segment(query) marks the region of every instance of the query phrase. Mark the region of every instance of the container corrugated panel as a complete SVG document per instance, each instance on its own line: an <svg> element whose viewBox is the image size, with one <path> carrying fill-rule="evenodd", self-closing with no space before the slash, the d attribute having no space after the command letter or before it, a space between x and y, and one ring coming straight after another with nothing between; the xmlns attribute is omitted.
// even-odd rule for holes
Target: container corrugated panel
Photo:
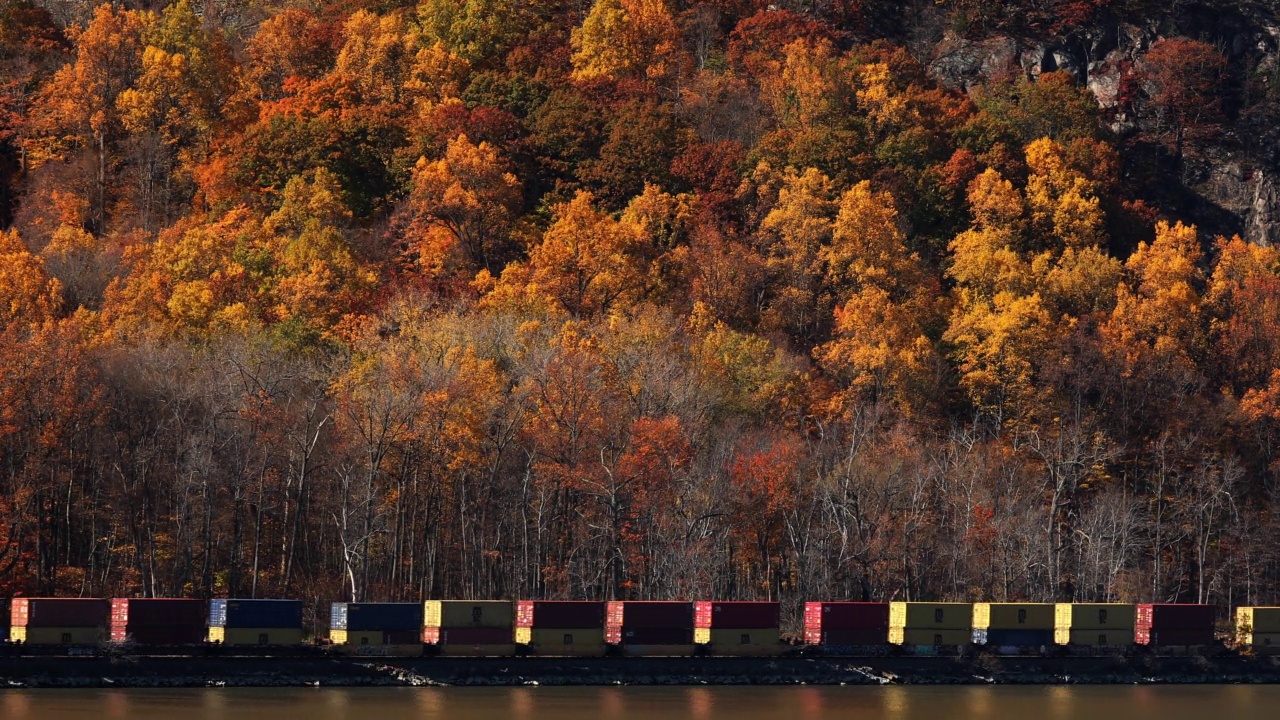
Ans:
<svg viewBox="0 0 1280 720"><path fill-rule="evenodd" d="M110 632L103 626L95 627L57 627L13 626L10 630L10 642L19 642L31 645L56 645L60 644L81 645L94 645L99 644L107 640Z"/></svg>
<svg viewBox="0 0 1280 720"><path fill-rule="evenodd" d="M890 603L858 602L807 602L805 608L805 627L807 636L820 637L822 630L843 629L877 629L887 631L889 624Z"/></svg>
<svg viewBox="0 0 1280 720"><path fill-rule="evenodd" d="M692 629L694 625L694 603L682 601L625 601L608 603L608 622L615 625L615 616L624 629L659 628L673 628Z"/></svg>
<svg viewBox="0 0 1280 720"><path fill-rule="evenodd" d="M1094 629L1106 630L1113 629L1121 629L1134 630L1136 618L1136 606L1131 604L1109 603L1058 603L1055 610L1055 629L1089 630Z"/></svg>
<svg viewBox="0 0 1280 720"><path fill-rule="evenodd" d="M1027 647L1050 646L1055 644L1055 631L1051 629L978 629L974 628L972 635L973 644L1004 647Z"/></svg>
<svg viewBox="0 0 1280 720"><path fill-rule="evenodd" d="M1238 607L1236 615L1236 626L1239 631L1268 634L1273 633L1280 633L1280 607L1262 606L1254 606L1250 607Z"/></svg>
<svg viewBox="0 0 1280 720"><path fill-rule="evenodd" d="M1072 645L1092 647L1119 647L1134 645L1134 633L1132 628L1123 629L1119 628L1099 629L1077 629L1057 628L1055 632L1055 643L1061 645Z"/></svg>
<svg viewBox="0 0 1280 720"><path fill-rule="evenodd" d="M1055 626L1055 605L1051 603L975 603L973 611L973 629L1040 630L1053 630Z"/></svg>
<svg viewBox="0 0 1280 720"><path fill-rule="evenodd" d="M717 629L700 629L695 632L706 632L706 637L695 637L696 644L707 645L709 654L723 656L757 656L776 655L782 648L779 631L775 629L746 628L732 629L715 628Z"/></svg>
<svg viewBox="0 0 1280 720"><path fill-rule="evenodd" d="M441 600L433 600L424 602L424 618L423 625L429 627L462 628L472 627L479 628L513 628L515 619L515 604L509 601Z"/></svg>
<svg viewBox="0 0 1280 720"><path fill-rule="evenodd" d="M207 601L196 599L124 598L116 598L112 600L111 620L112 626L126 625L132 628L151 627L205 627L208 610Z"/></svg>
<svg viewBox="0 0 1280 720"><path fill-rule="evenodd" d="M548 629L569 629L592 628L602 629L605 625L605 603L600 601L529 601L527 606L522 600L522 607L518 609L518 620L521 626Z"/></svg>
<svg viewBox="0 0 1280 720"><path fill-rule="evenodd" d="M896 602L890 604L890 614L889 623L891 628L901 628L947 630L964 630L967 636L972 627L973 615L973 605L968 603L942 603Z"/></svg>
<svg viewBox="0 0 1280 720"><path fill-rule="evenodd" d="M921 628L912 628L890 627L888 637L889 643L897 645L942 646L963 646L971 644L972 638L971 629Z"/></svg>
<svg viewBox="0 0 1280 720"><path fill-rule="evenodd" d="M294 600L260 599L215 599L210 602L209 625L213 627L244 628L274 628L289 629L301 627L302 606L300 601Z"/></svg>
<svg viewBox="0 0 1280 720"><path fill-rule="evenodd" d="M1135 625L1136 629L1167 630L1212 630L1216 617L1216 606L1204 604L1138 604L1136 608Z"/></svg>
<svg viewBox="0 0 1280 720"><path fill-rule="evenodd" d="M209 641L229 646L244 646L267 645L285 646L301 644L302 638L302 632L300 628L261 627L257 628L223 627L209 627L208 637Z"/></svg>
<svg viewBox="0 0 1280 720"><path fill-rule="evenodd" d="M1143 645L1149 645L1155 647L1198 646L1216 643L1216 637L1214 629L1177 629L1155 630L1141 628L1135 631L1135 643Z"/></svg>
<svg viewBox="0 0 1280 720"><path fill-rule="evenodd" d="M686 644L667 645L651 644L624 644L621 651L624 656L629 657L692 657L697 651L696 646L691 643Z"/></svg>
<svg viewBox="0 0 1280 720"><path fill-rule="evenodd" d="M885 628L842 628L822 629L816 640L808 644L830 646L851 646L882 645L888 642L888 627ZM805 642L809 642L808 637Z"/></svg>
<svg viewBox="0 0 1280 720"><path fill-rule="evenodd" d="M514 644L513 630L509 628L441 628L439 643L443 645L491 645Z"/></svg>
<svg viewBox="0 0 1280 720"><path fill-rule="evenodd" d="M360 631L411 631L416 632L423 627L423 604L416 603L350 603L346 605L346 629Z"/></svg>
<svg viewBox="0 0 1280 720"><path fill-rule="evenodd" d="M80 627L109 627L111 606L108 599L29 598L13 598L11 608L11 625L15 627L38 627L57 628Z"/></svg>
<svg viewBox="0 0 1280 720"><path fill-rule="evenodd" d="M1280 633L1253 633L1240 636L1240 641L1251 647L1256 651L1263 651L1271 653L1275 653L1280 652Z"/></svg>
<svg viewBox="0 0 1280 720"><path fill-rule="evenodd" d="M522 638L518 632L517 641L527 645L535 654L547 656L597 656L605 654L606 646L602 628L558 628L554 629L540 628L528 628Z"/></svg>
<svg viewBox="0 0 1280 720"><path fill-rule="evenodd" d="M114 625L111 629L111 642L122 643L126 642L142 645L170 646L199 644L203 642L207 632L203 624L197 625L184 625L162 626L146 625L138 626L130 625L124 626Z"/></svg>
<svg viewBox="0 0 1280 720"><path fill-rule="evenodd" d="M331 603L331 608L329 626L331 632L335 630L347 630L348 603Z"/></svg>
<svg viewBox="0 0 1280 720"><path fill-rule="evenodd" d="M779 627L780 605L776 602L732 601L700 601L695 604L695 627L715 629L770 629Z"/></svg>
<svg viewBox="0 0 1280 720"><path fill-rule="evenodd" d="M692 645L694 632L692 628L627 628L623 630L621 643L625 645Z"/></svg>

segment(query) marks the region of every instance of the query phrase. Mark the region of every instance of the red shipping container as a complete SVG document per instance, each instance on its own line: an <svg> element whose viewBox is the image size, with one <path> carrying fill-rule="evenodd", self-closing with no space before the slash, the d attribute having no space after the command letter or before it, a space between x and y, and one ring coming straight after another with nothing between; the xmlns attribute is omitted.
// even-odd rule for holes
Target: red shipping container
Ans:
<svg viewBox="0 0 1280 720"><path fill-rule="evenodd" d="M514 643L513 631L508 628L456 628L454 629L442 629L440 635L440 645L501 645Z"/></svg>
<svg viewBox="0 0 1280 720"><path fill-rule="evenodd" d="M421 634L421 642L425 644L435 645L440 643L441 633L441 628L437 627L423 627Z"/></svg>
<svg viewBox="0 0 1280 720"><path fill-rule="evenodd" d="M1215 632L1211 629L1192 630L1171 629L1167 630L1136 630L1135 635L1135 643L1156 647L1179 646L1194 646L1209 645L1216 642Z"/></svg>
<svg viewBox="0 0 1280 720"><path fill-rule="evenodd" d="M777 602L725 601L703 601L695 604L695 627L713 629L774 629L779 627L780 608Z"/></svg>
<svg viewBox="0 0 1280 720"><path fill-rule="evenodd" d="M626 629L639 628L671 628L692 629L694 625L693 603L680 601L630 601L618 602L607 603L607 625L612 626L620 626Z"/></svg>
<svg viewBox="0 0 1280 720"><path fill-rule="evenodd" d="M208 630L202 625L190 626L127 626L113 625L111 629L111 641L117 643L130 642L142 645L171 646L201 644L205 639Z"/></svg>
<svg viewBox="0 0 1280 720"><path fill-rule="evenodd" d="M888 635L888 628L882 629L835 628L812 631L806 628L805 643L813 645L842 646L883 645L887 643Z"/></svg>
<svg viewBox="0 0 1280 720"><path fill-rule="evenodd" d="M111 621L112 627L127 625L134 628L144 627L206 627L209 610L207 601L195 599L161 599L151 598L143 599L117 598L112 600Z"/></svg>
<svg viewBox="0 0 1280 720"><path fill-rule="evenodd" d="M400 631L384 631L385 644L390 645L413 645L422 643L422 639L418 631Z"/></svg>
<svg viewBox="0 0 1280 720"><path fill-rule="evenodd" d="M13 598L11 606L11 625L15 627L64 627L68 628L85 627L108 627L110 620L110 602L105 599L29 598Z"/></svg>
<svg viewBox="0 0 1280 720"><path fill-rule="evenodd" d="M641 628L633 630L624 630L621 640L622 644L631 645L688 645L693 644L693 628Z"/></svg>
<svg viewBox="0 0 1280 720"><path fill-rule="evenodd" d="M1213 629L1216 616L1216 606L1201 604L1138 604L1136 611L1136 629L1146 628L1157 629L1198 630Z"/></svg>
<svg viewBox="0 0 1280 720"><path fill-rule="evenodd" d="M807 602L805 608L805 627L807 632L811 629L817 630L828 629L882 629L887 631L889 624L889 604L868 602Z"/></svg>
<svg viewBox="0 0 1280 720"><path fill-rule="evenodd" d="M598 601L517 601L517 609L516 626L552 629L586 629L603 628L605 624L605 603Z"/></svg>

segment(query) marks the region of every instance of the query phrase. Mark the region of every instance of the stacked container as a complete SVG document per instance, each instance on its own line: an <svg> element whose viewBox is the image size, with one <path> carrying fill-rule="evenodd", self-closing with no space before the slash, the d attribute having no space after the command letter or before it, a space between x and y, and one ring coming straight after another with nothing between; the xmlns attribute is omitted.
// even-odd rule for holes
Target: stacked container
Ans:
<svg viewBox="0 0 1280 720"><path fill-rule="evenodd" d="M605 603L596 601L518 601L516 608L516 643L527 646L533 653L554 656L596 656L604 654L606 648L605 637Z"/></svg>
<svg viewBox="0 0 1280 720"><path fill-rule="evenodd" d="M1004 648L1016 648L1050 646L1054 644L1055 616L1055 605L1051 603L975 603L973 607L973 623L972 640L973 644Z"/></svg>
<svg viewBox="0 0 1280 720"><path fill-rule="evenodd" d="M973 605L968 603L939 603L895 602L890 604L890 617L888 638L889 644L924 646L963 646L971 643L973 623Z"/></svg>
<svg viewBox="0 0 1280 720"><path fill-rule="evenodd" d="M1095 647L1115 647L1132 645L1134 641L1135 606L1130 604L1104 603L1087 604L1079 603L1058 603L1055 610L1055 642L1060 645L1073 645Z"/></svg>
<svg viewBox="0 0 1280 720"><path fill-rule="evenodd" d="M430 646L440 654L476 656L497 655L513 655L515 650L514 605L511 601L450 601L434 600L424 603L424 623L422 631L422 642Z"/></svg>
<svg viewBox="0 0 1280 720"><path fill-rule="evenodd" d="M418 603L331 603L329 640L344 652L361 655L415 656L422 654L421 630L423 622L423 606Z"/></svg>
<svg viewBox="0 0 1280 720"><path fill-rule="evenodd" d="M1193 604L1140 604L1136 606L1135 640L1137 644L1156 647L1209 645L1216 641L1214 629L1216 610L1213 605Z"/></svg>
<svg viewBox="0 0 1280 720"><path fill-rule="evenodd" d="M860 652L859 648L876 645L882 645L888 640L890 604L874 602L806 602L804 618L805 644L820 645L829 652L838 653L843 651Z"/></svg>
<svg viewBox="0 0 1280 720"><path fill-rule="evenodd" d="M1269 653L1280 653L1280 607L1238 607L1236 615L1236 626L1237 640L1241 643L1252 647L1256 652Z"/></svg>
<svg viewBox="0 0 1280 720"><path fill-rule="evenodd" d="M780 633L779 628L780 608L777 602L723 602L701 601L694 604L694 643L705 647L710 654L733 656L764 656L777 654L780 649Z"/></svg>
<svg viewBox="0 0 1280 720"><path fill-rule="evenodd" d="M13 598L10 607L10 641L31 644L99 644L107 639L110 622L111 604L105 599L29 598Z"/></svg>
<svg viewBox="0 0 1280 720"><path fill-rule="evenodd" d="M195 599L144 599L116 598L111 601L110 638L113 643L131 642L147 645L188 645L202 643L206 636L207 601Z"/></svg>
<svg viewBox="0 0 1280 720"><path fill-rule="evenodd" d="M682 601L611 601L606 604L606 625L605 640L607 644L620 646L624 654L636 656L679 655L691 655L694 649L694 603Z"/></svg>
<svg viewBox="0 0 1280 720"><path fill-rule="evenodd" d="M294 600L252 599L215 599L210 601L208 641L230 646L271 645L296 645L302 642L301 618L302 610L301 602Z"/></svg>
<svg viewBox="0 0 1280 720"><path fill-rule="evenodd" d="M5 641L9 640L10 617L10 601L4 598L0 598L0 641Z"/></svg>

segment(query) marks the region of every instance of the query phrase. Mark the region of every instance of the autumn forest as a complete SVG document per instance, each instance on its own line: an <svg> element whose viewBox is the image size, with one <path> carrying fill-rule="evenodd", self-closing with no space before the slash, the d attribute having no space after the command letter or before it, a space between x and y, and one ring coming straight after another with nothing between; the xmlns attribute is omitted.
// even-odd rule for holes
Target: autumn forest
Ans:
<svg viewBox="0 0 1280 720"><path fill-rule="evenodd" d="M951 37L1064 36L1097 22L1138 22L1152 3L1094 0L764 2L757 0L253 0L117 2L6 0L0 10L0 594L304 597L311 602L437 597L1100 600L1270 604L1280 595L1280 250L1209 230L1175 191L1180 169L1213 149L1249 141L1237 129L1251 118L1280 118L1280 75L1204 38L1166 34L1120 69L1115 102L1103 108L1077 72L1007 70L958 87L935 74L917 39L930 21Z"/></svg>

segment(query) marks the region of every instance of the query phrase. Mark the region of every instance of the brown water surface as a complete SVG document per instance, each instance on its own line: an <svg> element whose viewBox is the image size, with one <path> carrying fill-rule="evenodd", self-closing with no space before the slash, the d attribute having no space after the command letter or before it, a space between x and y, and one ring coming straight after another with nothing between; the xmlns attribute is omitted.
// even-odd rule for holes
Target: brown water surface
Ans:
<svg viewBox="0 0 1280 720"><path fill-rule="evenodd" d="M170 690L0 690L0 717L4 720L82 720L95 717L113 720L355 720L424 720L440 718L475 720L750 720L780 718L803 720L975 720L979 718L1069 720L1274 720L1280 717L1280 686L1247 686L825 687L806 687L518 688L448 688L346 689L326 688Z"/></svg>

